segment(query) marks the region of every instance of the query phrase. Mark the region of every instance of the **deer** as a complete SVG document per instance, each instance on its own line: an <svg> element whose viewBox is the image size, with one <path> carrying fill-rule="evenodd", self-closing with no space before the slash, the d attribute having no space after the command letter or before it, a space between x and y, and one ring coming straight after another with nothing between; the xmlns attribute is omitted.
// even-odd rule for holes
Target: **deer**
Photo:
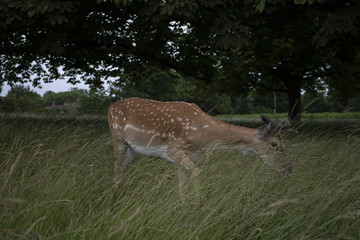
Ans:
<svg viewBox="0 0 360 240"><path fill-rule="evenodd" d="M289 128L287 124L283 125L280 120L272 120L265 115L260 115L265 125L257 129L234 125L219 120L203 112L196 104L178 101L164 102L140 98L132 97L117 101L110 106L108 114L108 122L112 137L114 150L116 158L114 173L114 181L118 184L124 176L128 167L138 155L157 157L165 159L178 165L180 170L184 170L190 175L190 179L196 179L200 172L199 168L191 158L210 149L219 149L223 150L234 149L244 154L253 153L259 156L269 166L284 174L290 173L292 168L291 162L281 153L286 147L281 138L284 128Z"/></svg>

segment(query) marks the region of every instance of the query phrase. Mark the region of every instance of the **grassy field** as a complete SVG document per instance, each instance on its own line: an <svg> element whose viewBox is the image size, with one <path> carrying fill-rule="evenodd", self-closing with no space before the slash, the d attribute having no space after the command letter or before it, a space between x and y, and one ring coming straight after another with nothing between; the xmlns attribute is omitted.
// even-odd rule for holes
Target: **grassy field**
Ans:
<svg viewBox="0 0 360 240"><path fill-rule="evenodd" d="M103 119L67 119L20 117L9 117L1 116L0 124L0 239L275 239L360 239L360 127L354 123L346 126L347 134L329 134L325 131L308 130L295 136L286 136L287 152L294 165L293 174L283 176L265 166L257 156L244 156L233 152L221 153L207 153L196 162L200 167L200 204L195 204L193 187L189 187L185 198L179 199L177 169L175 165L162 159L142 158L129 169L120 189L116 189L112 181L114 161L110 136L106 123Z"/></svg>
<svg viewBox="0 0 360 240"><path fill-rule="evenodd" d="M327 135L345 134L347 135L352 133L354 126L360 127L360 112L328 113L302 113L302 121L292 123L292 127L303 133L314 133L312 132L320 133L329 134ZM220 115L215 117L219 119L233 124L256 128L264 124L260 118L260 114L246 114L244 115ZM285 122L287 121L287 113L281 113L279 114L265 114L272 119L279 119Z"/></svg>
<svg viewBox="0 0 360 240"><path fill-rule="evenodd" d="M359 120L360 118L360 112L333 112L313 113L309 113L303 112L301 115L302 119L307 120L322 120L331 119L329 120L340 119L342 120L347 119L354 119ZM217 116L220 118L231 119L258 119L260 114L242 114L240 115L221 115ZM276 118L285 119L287 118L287 113L269 113L265 115L267 115L272 118Z"/></svg>

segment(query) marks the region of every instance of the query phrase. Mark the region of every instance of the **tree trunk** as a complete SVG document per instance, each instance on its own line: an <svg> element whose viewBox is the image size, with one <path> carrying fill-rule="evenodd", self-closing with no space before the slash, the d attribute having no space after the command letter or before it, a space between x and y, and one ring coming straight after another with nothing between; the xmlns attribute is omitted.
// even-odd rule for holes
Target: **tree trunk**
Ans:
<svg viewBox="0 0 360 240"><path fill-rule="evenodd" d="M287 89L288 101L288 119L291 121L297 121L301 120L301 92L302 76L295 75L291 75L289 79L285 80L285 85Z"/></svg>

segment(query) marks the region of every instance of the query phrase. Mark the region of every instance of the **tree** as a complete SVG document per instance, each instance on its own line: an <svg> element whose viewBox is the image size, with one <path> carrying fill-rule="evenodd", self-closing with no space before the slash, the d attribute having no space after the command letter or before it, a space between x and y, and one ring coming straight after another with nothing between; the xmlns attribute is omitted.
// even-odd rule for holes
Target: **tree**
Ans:
<svg viewBox="0 0 360 240"><path fill-rule="evenodd" d="M297 4L284 0L238 1L199 0L194 1L186 0L173 1L115 0L116 8L112 1L61 1L39 0L34 5L32 1L2 1L0 6L0 26L3 30L0 34L0 56L2 64L0 68L0 82L16 83L29 81L36 85L42 77L47 82L66 76L70 77L69 82L77 83L77 73L90 85L97 88L109 77L116 78L116 82L127 81L144 81L157 71L170 69L203 83L219 94L236 91L237 95L246 94L254 89L263 88L274 90L286 91L289 98L290 119L298 119L301 108L300 96L301 90L328 87L343 93L337 82L341 68L335 66L339 59L353 77L357 72L355 67L359 60L344 61L343 50L358 56L359 46L359 26L358 22L360 5L358 0L293 0ZM30 77L37 74L37 78ZM348 58L351 54L345 54Z"/></svg>
<svg viewBox="0 0 360 240"><path fill-rule="evenodd" d="M78 99L89 96L88 95L88 93L86 90L74 88L71 88L70 91L61 92L57 93L51 91L47 91L43 96L43 100L44 106L49 106L53 103L59 103L64 104L65 102L68 103L73 103L77 102Z"/></svg>
<svg viewBox="0 0 360 240"><path fill-rule="evenodd" d="M82 114L106 114L108 111L109 107L113 102L106 92L105 90L97 89L91 89L88 93L87 95L83 95L80 99L80 105L79 112Z"/></svg>
<svg viewBox="0 0 360 240"><path fill-rule="evenodd" d="M179 74L172 70L168 71L160 71L154 72L146 79L139 79L128 81L124 80L120 82L114 83L112 88L111 93L115 95L117 99L135 96L145 98L150 98L155 100L166 101L173 101L177 100L190 101L193 86L188 84L185 79Z"/></svg>
<svg viewBox="0 0 360 240"><path fill-rule="evenodd" d="M25 87L20 85L16 85L11 88L6 97L3 98L2 103L2 110L6 112L29 112L37 110L41 105L41 96L35 92L31 90L29 86Z"/></svg>
<svg viewBox="0 0 360 240"><path fill-rule="evenodd" d="M289 119L293 120L300 119L301 107L301 91L315 92L330 89L338 90L343 95L347 90L355 94L359 91L358 70L356 56L359 56L359 28L358 19L360 12L360 5L358 1L330 1L319 3L310 2L310 6L306 6L290 4L285 1L266 1L267 5L261 15L253 15L244 20L250 29L249 42L241 51L228 51L223 64L224 77L233 73L240 75L243 81L234 81L232 77L226 87L230 89L242 89L245 84L250 84L252 88L286 93L288 97L288 107ZM345 66L348 71L343 71ZM295 1L304 3L307 1Z"/></svg>

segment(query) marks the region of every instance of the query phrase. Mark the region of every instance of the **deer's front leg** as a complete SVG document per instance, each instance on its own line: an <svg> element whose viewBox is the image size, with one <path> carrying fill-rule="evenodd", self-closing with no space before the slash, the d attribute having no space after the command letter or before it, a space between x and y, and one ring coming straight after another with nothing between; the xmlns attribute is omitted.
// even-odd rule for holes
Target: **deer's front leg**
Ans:
<svg viewBox="0 0 360 240"><path fill-rule="evenodd" d="M179 175L179 193L182 198L184 198L186 190L187 187L190 182L193 182L195 189L196 197L198 202L200 201L199 186L199 177L200 170L186 154L183 150L175 149L173 149L169 151L168 150L167 154L169 158L178 164L179 164L178 177ZM186 170L189 174L190 172L190 177L187 177L185 173L184 175L184 170Z"/></svg>

